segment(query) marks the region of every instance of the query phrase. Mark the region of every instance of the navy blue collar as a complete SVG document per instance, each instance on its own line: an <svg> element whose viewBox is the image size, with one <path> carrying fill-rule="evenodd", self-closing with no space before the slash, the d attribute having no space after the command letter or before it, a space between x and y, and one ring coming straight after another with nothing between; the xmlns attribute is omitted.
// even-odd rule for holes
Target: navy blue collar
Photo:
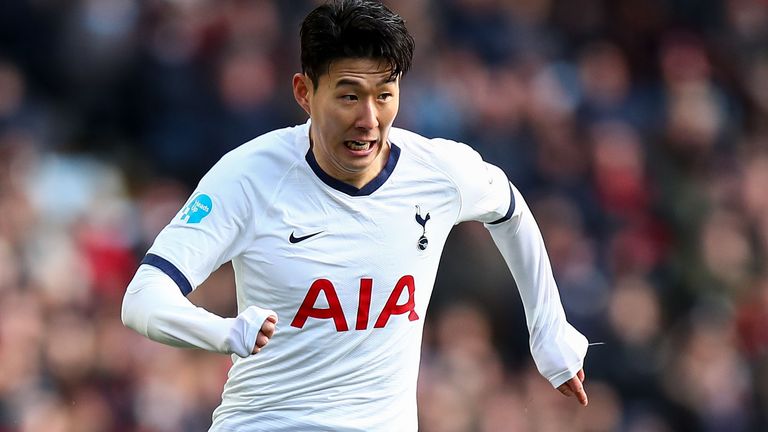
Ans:
<svg viewBox="0 0 768 432"><path fill-rule="evenodd" d="M339 191L351 196L366 196L371 194L383 185L393 172L399 158L401 151L399 147L390 142L390 150L387 162L380 173L368 183L359 189L354 186L332 177L321 169L313 154L311 145L308 151L305 158L312 170L317 176L321 180L329 186Z"/></svg>

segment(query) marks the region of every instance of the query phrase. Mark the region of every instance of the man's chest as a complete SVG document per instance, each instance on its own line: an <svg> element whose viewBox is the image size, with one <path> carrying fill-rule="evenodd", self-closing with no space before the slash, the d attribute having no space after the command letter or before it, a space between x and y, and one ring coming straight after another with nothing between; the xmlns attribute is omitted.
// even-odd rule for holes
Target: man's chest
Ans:
<svg viewBox="0 0 768 432"><path fill-rule="evenodd" d="M295 268L299 262L310 276L316 277L329 271L342 270L346 273L374 273L376 269L392 270L422 265L438 258L456 218L457 209L455 203L439 191L424 187L411 191L389 188L377 192L374 196L358 197L345 197L309 187L292 191L280 199L276 199L258 224L252 252L268 254L274 266Z"/></svg>
<svg viewBox="0 0 768 432"><path fill-rule="evenodd" d="M454 202L438 191L431 193L429 188L418 188L414 190L384 189L375 197L342 197L309 188L297 190L270 206L247 253L241 257L241 264L255 283L258 300L284 310L290 318L293 327L334 324L338 331L371 329L386 326L392 316L399 315L414 319L425 314L443 246L456 218L457 209Z"/></svg>

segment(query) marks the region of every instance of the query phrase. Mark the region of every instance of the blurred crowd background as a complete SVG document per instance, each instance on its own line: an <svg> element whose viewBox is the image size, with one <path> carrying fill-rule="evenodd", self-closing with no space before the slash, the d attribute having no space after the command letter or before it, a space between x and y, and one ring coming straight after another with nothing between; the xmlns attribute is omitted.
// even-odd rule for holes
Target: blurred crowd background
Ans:
<svg viewBox="0 0 768 432"><path fill-rule="evenodd" d="M583 431L768 431L768 0L393 0L386 2L406 18L417 43L414 70L404 79L398 126L466 142L503 169L525 195L543 231L569 320L593 342L586 362L588 409L554 391L534 370L528 349L524 314L511 276L481 224L460 224L449 239L427 319L419 393L422 432ZM7 0L0 3L0 432L203 431L219 399L230 357L168 347L144 339L121 326L119 315L123 291L154 236L180 209L202 174L225 152L268 130L306 121L291 95L290 78L298 68L298 30L302 17L318 2L263 0ZM190 297L221 315L235 315L232 269L225 265Z"/></svg>

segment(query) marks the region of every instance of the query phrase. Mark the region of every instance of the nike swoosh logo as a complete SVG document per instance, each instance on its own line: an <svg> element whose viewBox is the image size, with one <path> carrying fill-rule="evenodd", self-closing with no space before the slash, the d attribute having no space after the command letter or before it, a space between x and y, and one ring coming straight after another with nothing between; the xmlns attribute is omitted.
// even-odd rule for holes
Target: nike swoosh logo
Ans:
<svg viewBox="0 0 768 432"><path fill-rule="evenodd" d="M294 232L292 232L289 238L290 242L295 244L308 239L317 235L323 232L324 231L320 231L315 233L303 236L297 237L294 234Z"/></svg>

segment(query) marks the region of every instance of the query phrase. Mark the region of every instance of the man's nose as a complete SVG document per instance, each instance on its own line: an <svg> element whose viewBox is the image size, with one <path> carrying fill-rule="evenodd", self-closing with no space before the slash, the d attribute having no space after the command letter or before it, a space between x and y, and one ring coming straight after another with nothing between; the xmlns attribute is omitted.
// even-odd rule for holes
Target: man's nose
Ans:
<svg viewBox="0 0 768 432"><path fill-rule="evenodd" d="M379 126L378 117L378 111L374 101L367 101L360 104L360 108L358 113L358 117L356 123L356 127L363 129L373 129Z"/></svg>

